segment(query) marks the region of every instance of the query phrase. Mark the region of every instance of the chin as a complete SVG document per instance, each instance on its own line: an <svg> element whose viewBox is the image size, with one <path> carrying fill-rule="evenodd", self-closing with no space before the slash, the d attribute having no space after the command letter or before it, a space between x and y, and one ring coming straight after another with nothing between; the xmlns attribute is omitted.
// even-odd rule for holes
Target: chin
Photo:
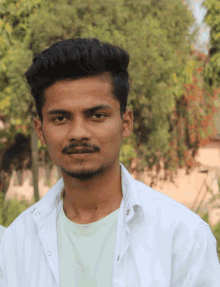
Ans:
<svg viewBox="0 0 220 287"><path fill-rule="evenodd" d="M72 168L71 170L71 168L67 170L68 169L61 168L62 173L63 173L69 177L79 179L90 179L95 177L101 174L106 170L103 166L99 167L89 167L81 166L83 167Z"/></svg>

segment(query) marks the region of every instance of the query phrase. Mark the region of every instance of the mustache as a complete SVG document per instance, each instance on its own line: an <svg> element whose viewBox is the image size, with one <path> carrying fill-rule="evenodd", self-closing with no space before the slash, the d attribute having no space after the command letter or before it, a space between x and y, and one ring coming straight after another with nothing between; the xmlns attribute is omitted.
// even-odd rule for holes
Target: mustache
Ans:
<svg viewBox="0 0 220 287"><path fill-rule="evenodd" d="M80 144L74 144L68 147L69 148L64 148L63 153L69 153L69 151L74 149L77 148L87 148L93 151L94 152L99 151L99 148L98 147L94 145L84 144L78 145Z"/></svg>

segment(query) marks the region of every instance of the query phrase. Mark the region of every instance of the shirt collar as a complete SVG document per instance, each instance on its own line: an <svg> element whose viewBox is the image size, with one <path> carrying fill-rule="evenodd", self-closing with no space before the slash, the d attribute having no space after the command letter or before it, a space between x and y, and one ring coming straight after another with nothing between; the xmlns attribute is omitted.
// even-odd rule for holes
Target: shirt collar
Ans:
<svg viewBox="0 0 220 287"><path fill-rule="evenodd" d="M132 178L131 174L127 170L122 163L120 163L121 169L121 179L123 196L125 211L124 217L126 222L130 220L139 209L140 211L140 216L144 221L144 216L143 207L140 199L138 190L137 181ZM31 207L31 212L39 212L40 216L38 216L38 220L39 220L45 217L55 208L59 209L63 194L64 190L64 186L63 177L45 194L46 195ZM58 211L57 214L58 217Z"/></svg>
<svg viewBox="0 0 220 287"><path fill-rule="evenodd" d="M140 211L140 216L144 221L144 217L143 206L142 206L138 190L137 182L131 175L121 162L120 164L121 168L121 179L123 196L125 209L125 214L126 220L124 221L129 221L135 214L138 211Z"/></svg>

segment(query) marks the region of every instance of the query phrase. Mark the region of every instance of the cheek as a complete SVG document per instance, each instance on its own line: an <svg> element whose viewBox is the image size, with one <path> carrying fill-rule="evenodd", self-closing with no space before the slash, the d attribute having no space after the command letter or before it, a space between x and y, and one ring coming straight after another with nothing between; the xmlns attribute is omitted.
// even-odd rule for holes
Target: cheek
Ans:
<svg viewBox="0 0 220 287"><path fill-rule="evenodd" d="M112 127L111 125L111 128L107 130L106 128L104 132L103 132L100 138L101 142L103 142L105 146L106 149L110 151L116 151L120 148L121 140L121 131L119 127L118 126Z"/></svg>
<svg viewBox="0 0 220 287"><path fill-rule="evenodd" d="M49 133L48 131L46 134L45 134L47 142L47 146L48 144L50 151L51 149L51 152L55 153L56 150L60 150L60 148L63 148L63 139L65 139L65 137L63 133L59 131L58 133L56 129L56 131L52 131L52 128Z"/></svg>

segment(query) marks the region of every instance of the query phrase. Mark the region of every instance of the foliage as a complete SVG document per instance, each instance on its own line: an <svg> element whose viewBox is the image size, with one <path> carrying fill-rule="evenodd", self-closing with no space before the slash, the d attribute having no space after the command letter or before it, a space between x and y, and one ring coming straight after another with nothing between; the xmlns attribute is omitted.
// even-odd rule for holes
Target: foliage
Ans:
<svg viewBox="0 0 220 287"><path fill-rule="evenodd" d="M187 77L183 80L181 80L183 85L183 92L180 98L176 100L174 111L170 117L173 135L173 139L170 144L172 148L172 152L168 152L170 156L173 156L172 161L177 163L178 161L180 167L186 166L188 172L195 163L195 156L200 146L202 146L208 142L210 137L216 134L216 130L212 119L219 109L217 102L217 100L220 90L212 90L203 80L201 74L203 70L203 65L206 65L202 54L193 52L188 63L185 70L185 74Z"/></svg>
<svg viewBox="0 0 220 287"><path fill-rule="evenodd" d="M17 198L17 194L15 198L6 200L5 201L4 196L1 192L0 194L0 225L1 225L7 228L20 214L34 204L34 202L27 202L25 198L23 198L22 200L18 200Z"/></svg>
<svg viewBox="0 0 220 287"><path fill-rule="evenodd" d="M220 81L220 4L219 0L205 0L202 5L206 8L207 12L204 19L205 23L210 27L210 44L211 48L209 52L210 56L210 62L204 72L204 76L206 80L210 85L215 87L219 87Z"/></svg>
<svg viewBox="0 0 220 287"><path fill-rule="evenodd" d="M25 33L27 32L28 18L38 6L38 1L23 1L3 0L0 4L0 40L1 44L0 61L0 109L5 117L6 120L9 125L5 130L1 130L0 136L10 139L12 143L16 134L20 132L26 135L30 134L28 130L31 125L31 120L32 118L30 114L33 101L31 100L29 90L24 80L23 74L26 70L29 64L29 59L33 57L32 51L26 47L23 41ZM4 144L0 142L0 147L3 148Z"/></svg>
<svg viewBox="0 0 220 287"><path fill-rule="evenodd" d="M95 0L78 1L54 0L47 1L43 0L18 1L14 0L2 0L0 4L0 39L3 48L0 57L0 108L10 124L8 128L0 133L0 137L13 138L19 132L30 135L33 118L36 114L35 105L24 79L23 74L31 63L33 56L57 41L75 37L96 37L103 41L116 44L127 50L131 57L129 71L131 78L131 89L128 100L128 108L132 108L134 115L134 127L132 137L123 141L120 157L121 162L127 167L131 164L132 159L136 157L140 159L139 170L159 164L160 158L164 159L166 169L175 170L179 165L190 166L189 162L198 148L200 132L202 138L207 137L211 132L206 129L213 106L214 97L211 91L207 91L196 83L198 79L193 74L198 67L195 59L189 59L192 44L194 35L190 35L188 31L195 19L181 0L141 1L127 1L109 0L104 2ZM190 96L197 91L204 94L197 97L197 102L190 100ZM48 148L41 146L39 141L39 151ZM184 121L190 122L184 126ZM196 123L192 123L194 118ZM206 126L202 126L205 122Z"/></svg>
<svg viewBox="0 0 220 287"><path fill-rule="evenodd" d="M183 70L178 73L174 72L172 75L173 79L165 90L164 88L167 101L162 103L167 105L170 110L161 109L159 116L152 113L152 117L147 130L143 125L139 137L139 142L137 146L137 157L143 159L145 156L145 163L142 165L151 169L156 164L156 172L159 173L163 166L171 173L165 173L164 179L168 178L172 180L174 175L179 167L186 167L186 173L189 173L196 164L195 157L198 151L199 147L204 145L208 142L210 137L216 135L217 131L212 120L214 116L219 110L219 106L217 101L220 90L211 88L203 79L203 69L207 66L208 58L204 55L195 51L191 50L188 60ZM158 149L157 141L160 141L160 144L164 143L165 138L167 143ZM156 136L161 131L160 127L164 127L164 133ZM164 112L164 117L160 116ZM155 132L151 127L153 125ZM157 127L160 122L161 126Z"/></svg>

